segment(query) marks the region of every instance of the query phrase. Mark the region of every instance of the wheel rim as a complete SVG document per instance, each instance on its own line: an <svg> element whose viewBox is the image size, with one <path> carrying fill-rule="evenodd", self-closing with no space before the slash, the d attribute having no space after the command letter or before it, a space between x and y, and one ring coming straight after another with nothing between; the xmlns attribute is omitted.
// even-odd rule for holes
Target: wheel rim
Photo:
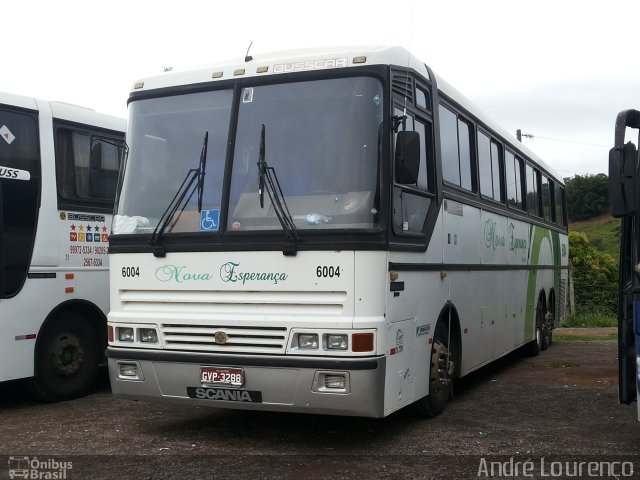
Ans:
<svg viewBox="0 0 640 480"><path fill-rule="evenodd" d="M78 337L71 334L65 334L57 337L52 346L51 355L51 364L54 371L57 375L64 377L68 377L76 375L82 368L84 361L84 350Z"/></svg>
<svg viewBox="0 0 640 480"><path fill-rule="evenodd" d="M431 386L431 390L433 393L437 393L450 385L452 375L455 370L455 365L451 358L450 352L445 345L440 339L435 339L434 342L432 351Z"/></svg>

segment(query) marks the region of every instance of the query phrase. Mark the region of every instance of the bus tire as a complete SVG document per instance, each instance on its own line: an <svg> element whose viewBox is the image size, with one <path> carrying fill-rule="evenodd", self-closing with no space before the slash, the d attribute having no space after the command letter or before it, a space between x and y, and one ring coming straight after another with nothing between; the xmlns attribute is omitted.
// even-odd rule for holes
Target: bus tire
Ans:
<svg viewBox="0 0 640 480"><path fill-rule="evenodd" d="M542 327L543 315L543 308L540 300L536 308L535 321L535 337L532 341L527 344L527 353L531 356L538 356L543 348L543 338L544 336Z"/></svg>
<svg viewBox="0 0 640 480"><path fill-rule="evenodd" d="M440 320L437 324L434 334L431 352L431 359L429 377L429 394L414 404L415 411L421 416L431 418L440 414L445 408L448 401L452 394L453 380L456 371L457 351L457 341L454 337L453 332L450 336L447 322ZM448 347L451 342L451 348Z"/></svg>
<svg viewBox="0 0 640 480"><path fill-rule="evenodd" d="M93 383L97 373L100 357L98 336L94 327L81 315L73 311L65 311L57 314L41 333L36 346L35 359L35 374L32 380L30 389L39 399L49 402L54 402L72 399L85 395Z"/></svg>

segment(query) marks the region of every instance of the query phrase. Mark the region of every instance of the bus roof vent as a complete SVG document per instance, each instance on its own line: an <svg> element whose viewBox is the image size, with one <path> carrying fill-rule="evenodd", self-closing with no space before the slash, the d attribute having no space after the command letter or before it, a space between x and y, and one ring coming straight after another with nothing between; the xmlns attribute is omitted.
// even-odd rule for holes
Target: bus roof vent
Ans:
<svg viewBox="0 0 640 480"><path fill-rule="evenodd" d="M414 98L413 78L406 75L397 74L393 76L392 83L392 88L393 92L407 98L408 101L413 102Z"/></svg>

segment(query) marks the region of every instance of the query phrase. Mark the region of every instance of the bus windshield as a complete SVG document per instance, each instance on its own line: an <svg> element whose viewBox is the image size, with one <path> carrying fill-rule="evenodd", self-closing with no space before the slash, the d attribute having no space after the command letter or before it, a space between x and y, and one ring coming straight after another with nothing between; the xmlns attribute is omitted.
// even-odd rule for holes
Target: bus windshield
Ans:
<svg viewBox="0 0 640 480"><path fill-rule="evenodd" d="M378 208L376 204L383 117L383 92L381 82L371 77L341 78L243 87L237 100L237 123L230 172L225 161L232 109L232 89L142 100L131 102L130 150L113 234L152 232L189 170L198 166L203 135L209 132L206 176L203 181L202 212L197 209L197 195L188 195L164 232L201 232L216 233L224 229L215 223L221 218L227 218L225 229L236 231L282 230L269 195L259 193L260 170L258 164L262 145L265 160L277 180L282 196L297 229L370 229L376 227ZM224 175L231 175L227 216L221 215ZM262 124L266 134L261 142Z"/></svg>

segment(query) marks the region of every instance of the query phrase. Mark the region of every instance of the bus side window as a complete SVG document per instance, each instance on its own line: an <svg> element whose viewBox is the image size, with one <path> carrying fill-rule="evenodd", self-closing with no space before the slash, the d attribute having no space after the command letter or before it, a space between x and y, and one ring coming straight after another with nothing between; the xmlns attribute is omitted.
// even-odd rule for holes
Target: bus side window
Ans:
<svg viewBox="0 0 640 480"><path fill-rule="evenodd" d="M552 221L552 212L551 195L551 191L553 188L553 182L550 181L547 176L543 174L542 176L541 174L542 182L541 190L542 198L543 218L547 221Z"/></svg>
<svg viewBox="0 0 640 480"><path fill-rule="evenodd" d="M111 207L114 201L117 181L124 143L122 139L108 136L86 130L76 130L60 126L56 131L56 165L58 193L63 203L84 206L89 205L106 206Z"/></svg>
<svg viewBox="0 0 640 480"><path fill-rule="evenodd" d="M501 164L500 147L497 143L479 130L477 134L478 146L479 180L480 186L480 191L483 196L497 201L502 202Z"/></svg>
<svg viewBox="0 0 640 480"><path fill-rule="evenodd" d="M522 187L522 160L514 156L512 152L506 151L505 154L505 168L507 192L507 201L510 206L520 209L523 209Z"/></svg>
<svg viewBox="0 0 640 480"><path fill-rule="evenodd" d="M559 184L555 184L554 196L555 210L555 220L558 225L562 226L566 226L565 211L565 192L563 188Z"/></svg>
<svg viewBox="0 0 640 480"><path fill-rule="evenodd" d="M526 204L528 213L536 216L540 216L540 211L539 207L540 203L539 178L539 172L529 165L526 165L526 189L527 194L526 199Z"/></svg>
<svg viewBox="0 0 640 480"><path fill-rule="evenodd" d="M440 137L442 152L442 159L443 179L451 184L459 186L469 191L473 191L472 172L472 158L471 141L472 129L471 125L464 120L458 117L457 114L441 104L439 108L440 116Z"/></svg>

